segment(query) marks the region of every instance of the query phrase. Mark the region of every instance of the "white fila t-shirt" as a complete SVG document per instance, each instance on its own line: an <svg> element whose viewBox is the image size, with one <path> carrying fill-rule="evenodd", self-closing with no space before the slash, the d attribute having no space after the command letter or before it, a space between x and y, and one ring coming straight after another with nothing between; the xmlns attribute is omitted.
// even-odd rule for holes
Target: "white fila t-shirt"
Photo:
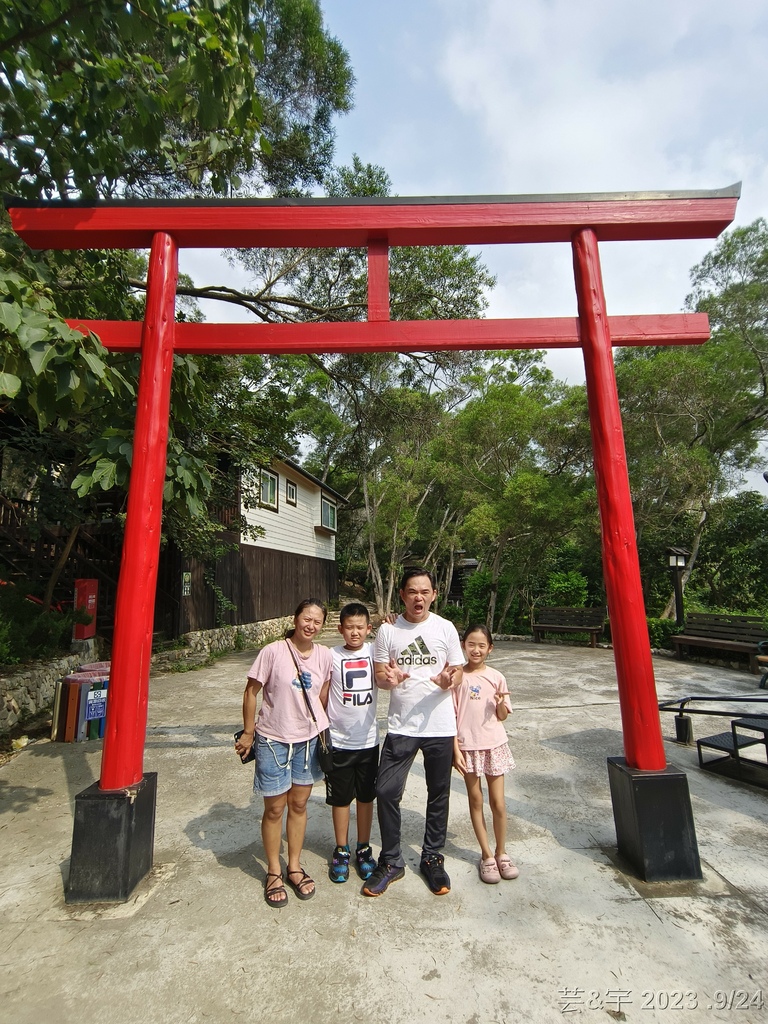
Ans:
<svg viewBox="0 0 768 1024"><path fill-rule="evenodd" d="M374 682L371 643L365 643L359 650L351 651L344 646L338 646L332 649L333 665L327 710L334 748L350 750L364 749L376 746L379 739L376 718L377 694Z"/></svg>
<svg viewBox="0 0 768 1024"><path fill-rule="evenodd" d="M374 647L374 663L388 663L393 659L399 668L410 675L403 683L389 691L390 699L388 726L389 732L402 735L431 737L456 735L456 720L451 690L444 690L431 681L431 677L438 675L445 665L463 666L464 659L458 634L453 623L431 612L425 621L418 623L409 622L401 614L393 624L385 623L379 628Z"/></svg>

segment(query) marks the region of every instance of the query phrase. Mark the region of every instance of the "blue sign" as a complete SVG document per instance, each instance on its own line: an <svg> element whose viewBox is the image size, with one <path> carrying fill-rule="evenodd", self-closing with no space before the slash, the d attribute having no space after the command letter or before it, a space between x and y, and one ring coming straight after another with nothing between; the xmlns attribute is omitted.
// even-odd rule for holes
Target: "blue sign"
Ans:
<svg viewBox="0 0 768 1024"><path fill-rule="evenodd" d="M86 715L86 721L94 720L103 718L106 714L106 707L107 689L99 689L97 690L92 690L87 694Z"/></svg>

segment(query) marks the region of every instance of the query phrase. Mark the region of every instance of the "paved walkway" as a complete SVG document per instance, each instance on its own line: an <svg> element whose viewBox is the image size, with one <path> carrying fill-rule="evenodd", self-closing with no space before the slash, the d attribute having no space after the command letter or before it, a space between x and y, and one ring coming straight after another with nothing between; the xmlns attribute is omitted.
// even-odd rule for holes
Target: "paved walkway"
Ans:
<svg viewBox="0 0 768 1024"><path fill-rule="evenodd" d="M432 897L417 871L426 791L419 762L415 765L402 803L407 876L379 899L364 898L357 882L334 886L327 878L327 859L334 839L321 785L311 795L305 866L319 883L315 899L274 912L262 900L264 864L258 831L260 805L250 795L251 774L231 752L250 652L234 654L203 670L153 677L145 768L159 774L154 871L124 906L67 907L62 897L71 841L74 797L99 776L101 744L33 744L0 770L0 1000L2 1020L19 1024L162 1024L242 1021L387 1024L582 1021L724 1021L747 1024L766 1021L768 928L768 793L700 771L694 749L667 743L669 759L688 773L704 875L700 883L643 884L617 861L605 757L623 753L612 651L543 644L499 643L491 661L509 677L515 710L507 725L518 767L507 779L510 851L522 870L519 880L488 887L477 878L478 855L461 778L454 776L446 865L454 885L449 896ZM756 676L658 658L655 662L659 699L695 692L756 694ZM718 719L697 719L696 736L719 731ZM665 736L673 735L672 715L662 719Z"/></svg>

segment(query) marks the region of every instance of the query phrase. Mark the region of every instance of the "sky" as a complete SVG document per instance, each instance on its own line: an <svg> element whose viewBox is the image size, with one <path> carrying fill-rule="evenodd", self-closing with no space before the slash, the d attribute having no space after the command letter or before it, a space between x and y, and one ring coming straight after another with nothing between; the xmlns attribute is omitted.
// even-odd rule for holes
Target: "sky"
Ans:
<svg viewBox="0 0 768 1024"><path fill-rule="evenodd" d="M354 110L337 121L336 164L350 164L353 154L388 171L395 195L476 195L714 189L743 182L735 223L743 225L768 214L768 4L761 0L651 0L461 0L321 0L326 27L347 49L356 78ZM604 243L599 251L609 314L671 313L682 310L690 287L690 269L715 245L712 240ZM576 316L576 302L569 245L484 247L482 258L497 280L486 315L493 317ZM200 283L232 283L232 270L209 254L187 253L181 266ZM555 375L573 384L584 381L581 351L567 350L547 356ZM234 312L204 310L210 319L232 320Z"/></svg>

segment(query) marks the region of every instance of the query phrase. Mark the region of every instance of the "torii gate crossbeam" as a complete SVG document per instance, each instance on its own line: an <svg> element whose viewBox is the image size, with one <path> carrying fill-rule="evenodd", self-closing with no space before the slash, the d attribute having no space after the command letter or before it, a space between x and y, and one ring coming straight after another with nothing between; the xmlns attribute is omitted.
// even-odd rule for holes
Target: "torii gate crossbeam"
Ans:
<svg viewBox="0 0 768 1024"><path fill-rule="evenodd" d="M666 769L642 593L619 405L611 350L613 344L699 344L708 337L708 320L701 314L608 318L597 247L601 241L714 238L732 222L740 190L739 185L710 192L611 193L590 195L267 200L163 201L88 203L8 203L14 229L33 248L151 248L144 324L72 321L72 325L95 331L109 349L142 353L129 501L119 585L100 790L105 794L132 789L144 780L143 760L154 605L167 441L171 369L173 352L292 352L417 351L453 349L581 347L584 355L602 539L604 573L621 706L626 764L630 772L661 773ZM173 323L179 247L331 247L364 246L369 254L368 322L226 325ZM405 245L534 243L567 241L572 247L579 318L504 320L402 322L389 320L388 248Z"/></svg>

